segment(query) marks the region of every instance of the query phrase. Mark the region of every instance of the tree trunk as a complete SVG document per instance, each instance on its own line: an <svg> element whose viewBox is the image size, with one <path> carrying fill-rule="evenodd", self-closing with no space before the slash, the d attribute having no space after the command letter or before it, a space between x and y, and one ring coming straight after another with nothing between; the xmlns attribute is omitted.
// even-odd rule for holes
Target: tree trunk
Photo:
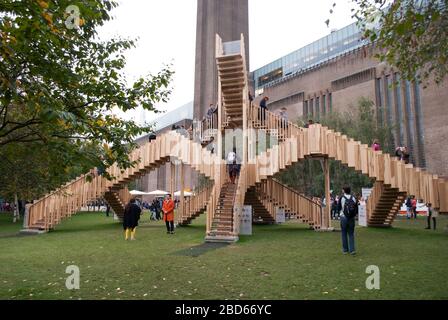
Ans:
<svg viewBox="0 0 448 320"><path fill-rule="evenodd" d="M15 223L20 220L19 208L18 203L18 197L16 192L14 195L14 210L13 219L13 223Z"/></svg>

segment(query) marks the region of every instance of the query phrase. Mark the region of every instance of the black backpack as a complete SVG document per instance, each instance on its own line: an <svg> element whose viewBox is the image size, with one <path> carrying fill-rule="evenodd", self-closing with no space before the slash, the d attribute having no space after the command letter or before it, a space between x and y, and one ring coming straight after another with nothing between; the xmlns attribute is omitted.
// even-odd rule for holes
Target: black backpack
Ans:
<svg viewBox="0 0 448 320"><path fill-rule="evenodd" d="M347 197L343 196L345 200L344 205L343 212L345 217L346 217L349 219L356 217L356 216L358 213L358 204L356 200L353 196L350 196L350 198L345 198Z"/></svg>

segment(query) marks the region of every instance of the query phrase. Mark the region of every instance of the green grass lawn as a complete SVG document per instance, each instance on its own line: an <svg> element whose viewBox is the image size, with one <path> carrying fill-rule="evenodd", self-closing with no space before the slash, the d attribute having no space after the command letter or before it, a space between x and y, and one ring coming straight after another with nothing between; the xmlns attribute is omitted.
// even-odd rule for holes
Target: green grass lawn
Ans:
<svg viewBox="0 0 448 320"><path fill-rule="evenodd" d="M438 218L438 231L424 230L424 217L416 221L398 220L392 229L356 228L357 256L341 255L340 232L320 233L310 230L304 225L291 222L283 225L254 227L254 236L243 236L237 244L216 248L203 246L205 231L205 216L201 217L190 226L178 229L176 235L167 235L163 223L148 222L148 214L143 218L137 232L137 241L124 241L121 225L99 213L83 213L75 216L59 225L55 231L39 236L15 236L21 225L13 225L11 216L0 214L0 299L287 299L448 299L448 234L442 230L448 225L447 217ZM381 290L366 290L365 282L369 275L364 272L369 265L379 266L381 274ZM77 265L80 269L80 290L67 290L65 286L67 265Z"/></svg>

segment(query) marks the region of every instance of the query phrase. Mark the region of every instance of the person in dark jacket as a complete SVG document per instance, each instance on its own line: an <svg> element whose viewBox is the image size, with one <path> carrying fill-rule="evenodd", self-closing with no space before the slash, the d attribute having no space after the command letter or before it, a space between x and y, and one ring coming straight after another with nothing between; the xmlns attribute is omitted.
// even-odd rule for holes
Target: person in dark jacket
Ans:
<svg viewBox="0 0 448 320"><path fill-rule="evenodd" d="M408 147L403 147L402 152L402 160L406 163L404 164L409 164L410 162L410 154L407 148Z"/></svg>
<svg viewBox="0 0 448 320"><path fill-rule="evenodd" d="M264 126L266 119L267 102L269 101L269 97L265 96L260 102L259 107L259 113L258 118L261 122L261 125Z"/></svg>
<svg viewBox="0 0 448 320"><path fill-rule="evenodd" d="M125 240L128 240L130 234L131 240L135 240L136 227L138 226L138 222L140 218L141 210L141 209L136 203L136 199L131 199L129 203L126 205L124 213L123 223L123 227L125 231Z"/></svg>

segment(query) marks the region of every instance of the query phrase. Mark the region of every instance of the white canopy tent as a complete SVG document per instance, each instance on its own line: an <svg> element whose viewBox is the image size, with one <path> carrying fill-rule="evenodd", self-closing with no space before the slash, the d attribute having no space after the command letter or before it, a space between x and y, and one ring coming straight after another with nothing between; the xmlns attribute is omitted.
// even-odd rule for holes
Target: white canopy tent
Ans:
<svg viewBox="0 0 448 320"><path fill-rule="evenodd" d="M184 191L184 197L189 197L193 196L193 193L191 192ZM178 191L174 193L174 196L178 197L181 196L181 191Z"/></svg>
<svg viewBox="0 0 448 320"><path fill-rule="evenodd" d="M169 192L161 190L157 190L153 191L145 194L148 195L161 196L165 196L165 195L169 194Z"/></svg>
<svg viewBox="0 0 448 320"><path fill-rule="evenodd" d="M129 192L131 193L130 194L134 196L143 195L148 195L148 193L142 192L137 190L133 190Z"/></svg>
<svg viewBox="0 0 448 320"><path fill-rule="evenodd" d="M170 193L167 192L162 190L157 190L150 192L144 192L136 190L132 190L131 192L130 190L130 194L134 196L164 196Z"/></svg>

